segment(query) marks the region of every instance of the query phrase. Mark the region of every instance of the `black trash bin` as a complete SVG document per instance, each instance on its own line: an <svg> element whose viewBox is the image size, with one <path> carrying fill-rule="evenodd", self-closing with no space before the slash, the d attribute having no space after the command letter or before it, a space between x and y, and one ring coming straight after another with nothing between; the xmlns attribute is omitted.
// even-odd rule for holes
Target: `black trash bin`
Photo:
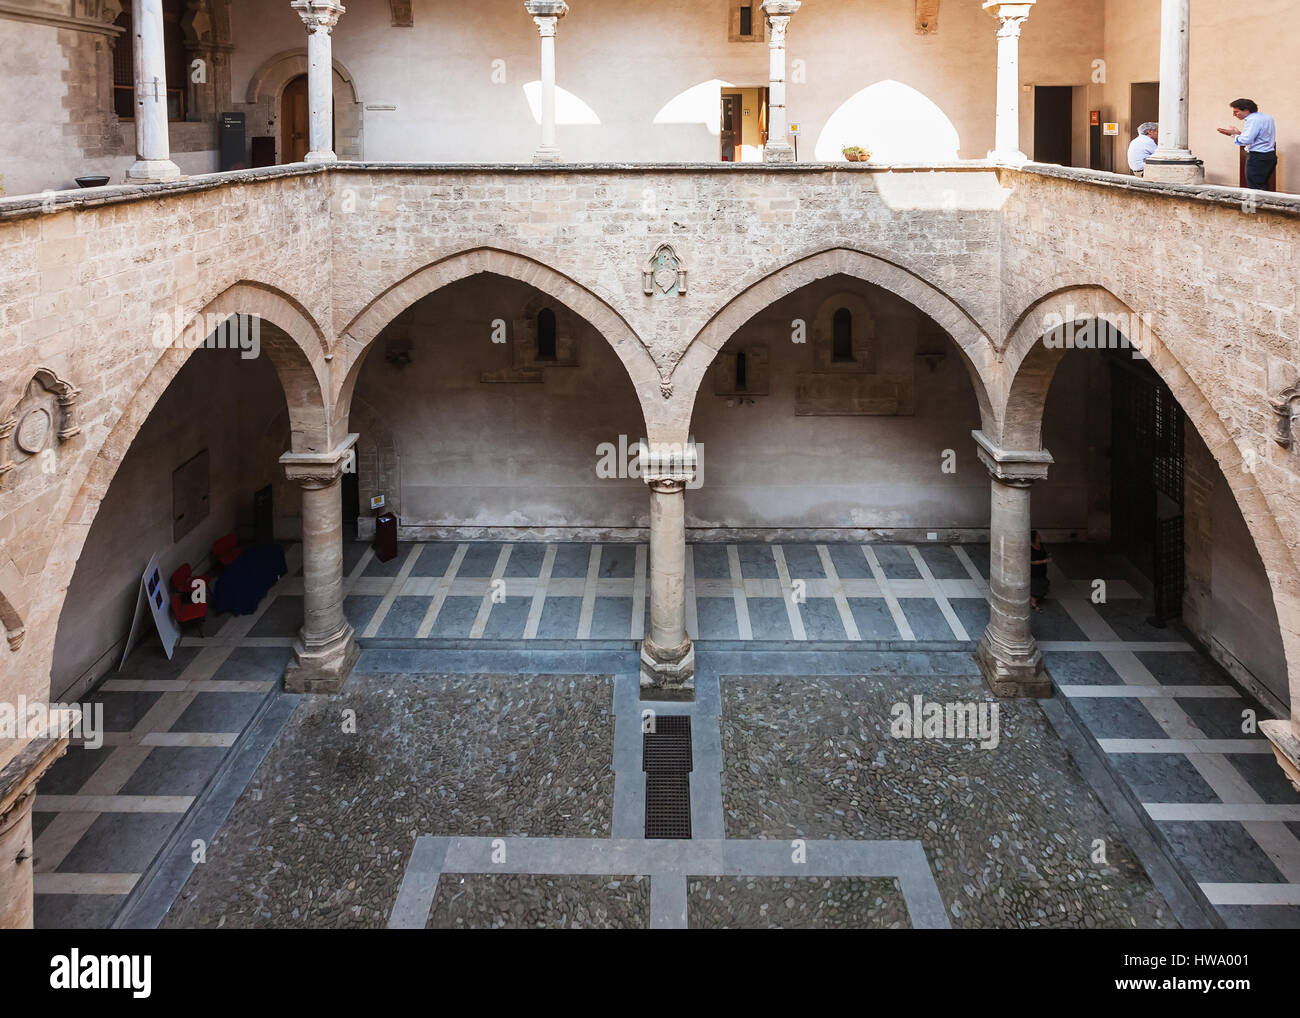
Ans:
<svg viewBox="0 0 1300 1018"><path fill-rule="evenodd" d="M386 513L379 516L376 520L376 529L373 545L377 558L384 563L391 560L397 555L397 517L391 513Z"/></svg>

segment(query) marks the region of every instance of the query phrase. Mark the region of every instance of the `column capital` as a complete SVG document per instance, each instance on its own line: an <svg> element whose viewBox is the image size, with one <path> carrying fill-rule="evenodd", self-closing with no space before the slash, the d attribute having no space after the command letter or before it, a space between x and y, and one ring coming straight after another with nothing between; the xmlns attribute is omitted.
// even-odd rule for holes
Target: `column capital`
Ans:
<svg viewBox="0 0 1300 1018"><path fill-rule="evenodd" d="M983 9L1001 22L999 29L999 37L1019 36L1023 23L1028 17L1037 0L1016 0L1010 3L1003 0L984 0Z"/></svg>
<svg viewBox="0 0 1300 1018"><path fill-rule="evenodd" d="M334 448L325 452L285 453L278 461L284 466L287 479L297 481L306 488L322 488L330 486L340 478L348 464L355 461L353 449L359 438L358 433L349 435Z"/></svg>
<svg viewBox="0 0 1300 1018"><path fill-rule="evenodd" d="M787 18L797 12L802 7L802 0L762 0L761 9L768 18L775 16L783 16Z"/></svg>
<svg viewBox="0 0 1300 1018"><path fill-rule="evenodd" d="M290 5L299 15L308 33L313 34L318 31L331 34L346 9L340 0L292 0Z"/></svg>
<svg viewBox="0 0 1300 1018"><path fill-rule="evenodd" d="M679 443L649 443L645 438L639 443L638 460L642 478L653 491L663 494L675 494L683 492L689 483L696 479L699 463L698 450L693 438L683 445Z"/></svg>
<svg viewBox="0 0 1300 1018"><path fill-rule="evenodd" d="M555 34L557 22L569 12L568 4L563 0L525 0L524 5L526 12L532 16L542 36L551 36Z"/></svg>
<svg viewBox="0 0 1300 1018"><path fill-rule="evenodd" d="M977 444L978 455L994 480L1015 487L1028 487L1038 480L1046 479L1054 459L1046 449L1032 450L1008 450L996 443L982 431L976 430L971 433Z"/></svg>

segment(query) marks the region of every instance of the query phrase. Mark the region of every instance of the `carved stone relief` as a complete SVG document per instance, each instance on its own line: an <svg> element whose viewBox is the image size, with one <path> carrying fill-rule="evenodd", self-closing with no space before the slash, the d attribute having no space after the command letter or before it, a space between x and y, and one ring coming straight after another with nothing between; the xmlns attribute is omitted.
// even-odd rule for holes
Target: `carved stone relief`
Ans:
<svg viewBox="0 0 1300 1018"><path fill-rule="evenodd" d="M50 369L42 368L36 371L15 406L0 419L0 478L74 437L80 432L76 409L79 390L59 378Z"/></svg>

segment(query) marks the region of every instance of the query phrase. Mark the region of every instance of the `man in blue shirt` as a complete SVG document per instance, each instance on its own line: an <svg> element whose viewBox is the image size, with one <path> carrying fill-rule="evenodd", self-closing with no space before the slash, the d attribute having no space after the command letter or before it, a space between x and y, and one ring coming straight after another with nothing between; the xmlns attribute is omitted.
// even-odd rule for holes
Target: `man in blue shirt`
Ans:
<svg viewBox="0 0 1300 1018"><path fill-rule="evenodd" d="M1269 190L1269 182L1277 166L1275 121L1271 116L1259 112L1257 104L1252 100L1242 98L1230 103L1235 118L1245 122L1245 129L1219 128L1218 132L1234 139L1234 143L1249 152L1246 168L1247 185L1253 190Z"/></svg>

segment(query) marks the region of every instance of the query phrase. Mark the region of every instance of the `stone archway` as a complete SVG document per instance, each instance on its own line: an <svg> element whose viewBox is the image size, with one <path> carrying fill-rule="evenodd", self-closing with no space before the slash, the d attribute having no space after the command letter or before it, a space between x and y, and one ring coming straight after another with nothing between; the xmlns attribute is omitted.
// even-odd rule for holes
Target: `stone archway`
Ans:
<svg viewBox="0 0 1300 1018"><path fill-rule="evenodd" d="M331 424L324 396L325 343L323 334L309 314L291 298L270 286L244 281L226 289L187 322L174 343L162 352L116 417L103 422L87 422L81 441L99 440L79 455L71 475L62 478L62 494L54 512L63 524L52 532L50 545L25 549L26 585L30 590L23 661L26 674L49 677L63 600L92 524L125 454L158 401L193 353L179 340L195 321L221 319L236 314L259 315L271 328L261 328L261 351L270 361L283 390L289 410L292 451L308 454L332 447Z"/></svg>
<svg viewBox="0 0 1300 1018"><path fill-rule="evenodd" d="M1258 467L1248 470L1245 455L1212 403L1159 336L1148 327L1138 345L1143 356L1168 387L1208 449L1231 490L1265 570L1274 599L1289 674L1293 718L1300 703L1300 574L1293 551L1288 545L1261 478L1265 472ZM1098 319L1110 322L1135 318L1132 308L1103 286L1089 284L1059 289L1035 301L1020 314L1004 348L1005 373L994 416L996 431L988 434L1007 449L1040 450L1043 412L1051 384L1066 348L1045 346L1043 323Z"/></svg>
<svg viewBox="0 0 1300 1018"><path fill-rule="evenodd" d="M566 276L526 256L495 248L479 248L442 259L407 276L376 297L341 331L347 362L335 399L335 420L347 421L359 372L377 337L398 315L421 299L453 283L479 274L493 274L526 283L562 304L589 323L608 342L624 366L638 394L648 428L657 405L663 403L660 374L645 344L621 315L590 290Z"/></svg>
<svg viewBox="0 0 1300 1018"><path fill-rule="evenodd" d="M679 415L673 422L673 433L659 440L685 442L694 403L709 368L724 345L751 318L781 298L810 283L835 276L845 276L887 289L923 311L952 338L963 357L979 404L982 419L989 421L993 408L986 381L997 355L986 333L971 314L932 283L916 273L879 256L848 248L835 248L814 253L747 281L693 338L674 368L671 385L687 399L685 416Z"/></svg>
<svg viewBox="0 0 1300 1018"><path fill-rule="evenodd" d="M279 126L282 96L288 84L309 71L306 47L283 51L267 59L251 76L243 106L248 115L248 135L270 135L276 138L277 162L284 162ZM335 58L333 62L334 124L335 151L341 161L360 161L363 157L363 121L364 105L354 76L342 62Z"/></svg>

